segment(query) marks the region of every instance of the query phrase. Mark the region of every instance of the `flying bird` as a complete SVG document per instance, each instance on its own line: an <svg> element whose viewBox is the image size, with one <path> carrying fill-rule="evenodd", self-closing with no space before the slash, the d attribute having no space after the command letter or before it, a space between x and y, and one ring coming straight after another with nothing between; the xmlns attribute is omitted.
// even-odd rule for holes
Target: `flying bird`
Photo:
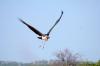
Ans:
<svg viewBox="0 0 100 66"><path fill-rule="evenodd" d="M24 21L22 19L18 19L24 24L31 30L36 34L39 36L36 38L42 39L40 40L48 41L48 40L50 37L49 36L53 28L57 25L61 18L63 14L63 11L62 11L60 16L56 22L55 23L46 34L44 34L38 30L34 27L28 24Z"/></svg>

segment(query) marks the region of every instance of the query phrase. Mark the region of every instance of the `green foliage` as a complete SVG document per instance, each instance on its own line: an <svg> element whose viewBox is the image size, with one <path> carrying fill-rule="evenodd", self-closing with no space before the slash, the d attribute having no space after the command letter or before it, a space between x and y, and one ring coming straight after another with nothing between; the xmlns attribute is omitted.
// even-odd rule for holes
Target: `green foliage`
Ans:
<svg viewBox="0 0 100 66"><path fill-rule="evenodd" d="M65 61L65 63L60 62L60 61L55 60L51 63L44 63L44 60L43 63L40 63L40 60L39 63L22 63L12 62L0 61L0 66L100 66L100 60L96 61L98 62L93 62L89 61L79 62L74 65L68 65ZM46 61L49 62L51 61ZM42 61L41 60L41 62L42 62Z"/></svg>
<svg viewBox="0 0 100 66"><path fill-rule="evenodd" d="M100 66L100 60L98 60L98 63L97 61L96 66Z"/></svg>
<svg viewBox="0 0 100 66"><path fill-rule="evenodd" d="M92 62L88 61L82 62L78 65L81 66L100 66L100 60L96 61L98 62Z"/></svg>

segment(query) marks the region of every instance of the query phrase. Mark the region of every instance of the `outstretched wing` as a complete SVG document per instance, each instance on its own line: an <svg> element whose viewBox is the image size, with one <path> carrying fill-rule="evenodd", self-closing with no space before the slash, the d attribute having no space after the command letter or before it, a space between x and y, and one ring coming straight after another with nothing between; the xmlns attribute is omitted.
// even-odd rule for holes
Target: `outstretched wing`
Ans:
<svg viewBox="0 0 100 66"><path fill-rule="evenodd" d="M42 33L35 28L31 26L21 19L18 19L29 28L38 35L40 36L44 35Z"/></svg>
<svg viewBox="0 0 100 66"><path fill-rule="evenodd" d="M60 20L63 14L63 10L61 13L61 16L59 18L52 27L48 32L47 34L49 37L49 35L52 30Z"/></svg>

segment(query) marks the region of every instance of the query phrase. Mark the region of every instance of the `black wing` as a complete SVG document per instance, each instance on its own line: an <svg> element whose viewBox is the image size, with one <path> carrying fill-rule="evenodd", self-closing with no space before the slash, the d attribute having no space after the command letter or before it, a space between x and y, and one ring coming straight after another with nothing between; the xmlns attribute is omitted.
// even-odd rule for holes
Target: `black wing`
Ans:
<svg viewBox="0 0 100 66"><path fill-rule="evenodd" d="M44 35L42 33L35 28L31 26L21 19L18 19L29 28L38 35L40 36Z"/></svg>
<svg viewBox="0 0 100 66"><path fill-rule="evenodd" d="M48 32L47 34L49 37L49 35L52 30L60 20L63 14L63 10L61 13L61 16L59 18L52 27Z"/></svg>

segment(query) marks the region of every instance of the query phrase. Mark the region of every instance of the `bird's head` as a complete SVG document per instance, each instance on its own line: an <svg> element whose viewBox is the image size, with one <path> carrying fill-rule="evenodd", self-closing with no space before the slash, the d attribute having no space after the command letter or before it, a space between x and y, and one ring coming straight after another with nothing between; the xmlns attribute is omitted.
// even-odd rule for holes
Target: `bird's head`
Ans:
<svg viewBox="0 0 100 66"><path fill-rule="evenodd" d="M47 39L51 38L49 36L45 34L46 35L42 36L42 40L47 41L49 40Z"/></svg>

